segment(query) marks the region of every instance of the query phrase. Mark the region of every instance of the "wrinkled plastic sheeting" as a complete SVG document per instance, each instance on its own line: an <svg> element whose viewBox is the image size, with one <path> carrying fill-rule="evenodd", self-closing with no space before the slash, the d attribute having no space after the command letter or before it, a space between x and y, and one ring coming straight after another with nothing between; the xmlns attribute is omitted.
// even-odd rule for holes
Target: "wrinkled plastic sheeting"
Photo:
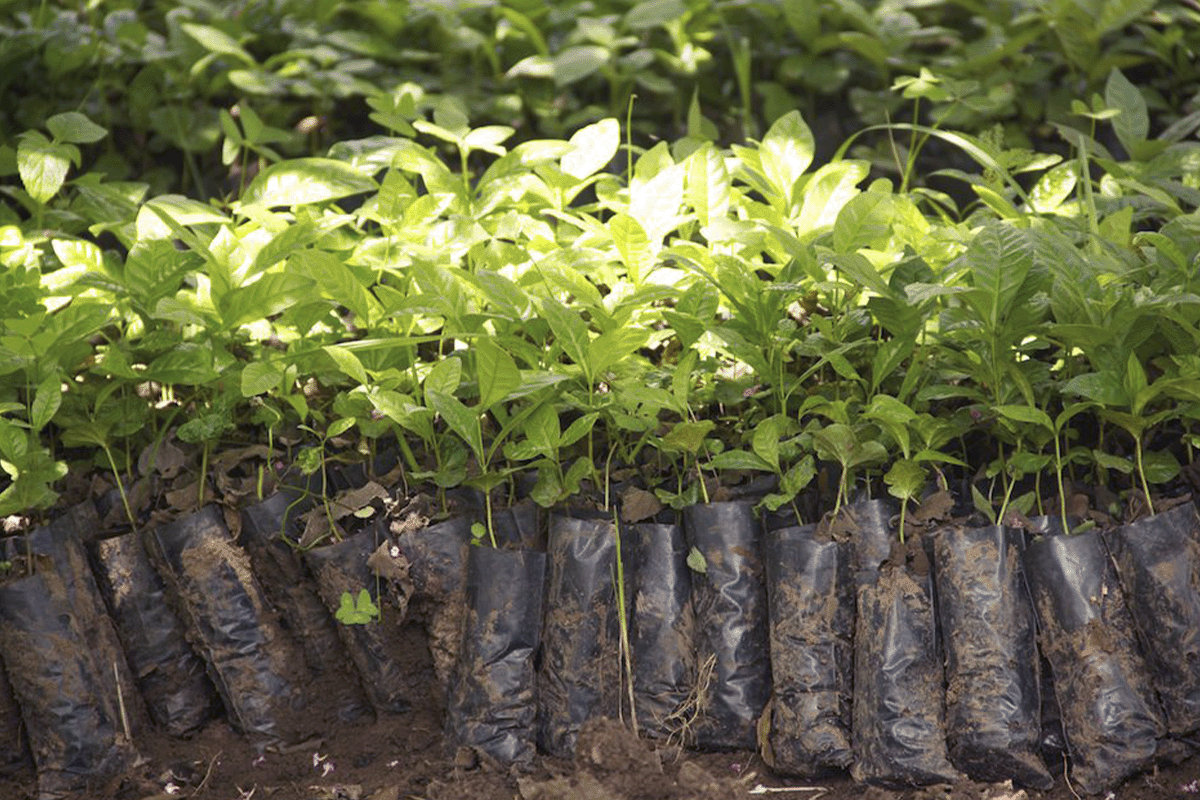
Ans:
<svg viewBox="0 0 1200 800"><path fill-rule="evenodd" d="M529 764L536 754L535 656L540 645L547 556L543 553L472 547L468 556L466 590L466 614L459 659L452 682L447 717L447 732L456 745L474 748L505 764Z"/></svg>
<svg viewBox="0 0 1200 800"><path fill-rule="evenodd" d="M905 564L886 564L878 570L860 573L857 591L857 617L852 731L856 760L850 771L854 779L870 783L923 785L954 782L961 777L947 759L942 665L937 646L935 619L928 578L911 574Z"/></svg>
<svg viewBox="0 0 1200 800"><path fill-rule="evenodd" d="M113 666L90 647L71 592L49 566L36 573L0 585L0 646L16 698L20 705L30 746L37 767L39 792L46 797L80 791L131 768L138 756L126 734L121 712L123 696L118 694L113 677Z"/></svg>
<svg viewBox="0 0 1200 800"><path fill-rule="evenodd" d="M299 689L301 656L270 609L244 551L234 543L216 506L207 506L197 512L146 532L147 550L166 585L177 610L191 630L197 651L205 661L232 723L261 747L307 739L314 722L303 718L303 700Z"/></svg>
<svg viewBox="0 0 1200 800"><path fill-rule="evenodd" d="M634 594L631 630L635 708L641 730L657 738L686 734L686 703L693 693L696 679L694 641L695 618L691 598L691 575L686 560L688 550L680 525L643 523L632 526L629 538L634 566Z"/></svg>
<svg viewBox="0 0 1200 800"><path fill-rule="evenodd" d="M268 601L278 612L282 622L302 649L306 665L315 676L337 676L334 702L339 718L347 722L364 721L375 715L366 698L357 675L342 644L334 618L320 596L316 585L295 543L303 532L299 516L314 505L310 496L287 486L264 500L243 509L240 542L250 559L255 574Z"/></svg>
<svg viewBox="0 0 1200 800"><path fill-rule="evenodd" d="M552 755L572 754L581 725L594 714L616 715L619 702L619 644L614 580L617 573L616 529L613 522L604 519L592 520L555 516L550 521L548 548L547 604L542 636L543 650L538 682L539 747Z"/></svg>
<svg viewBox="0 0 1200 800"><path fill-rule="evenodd" d="M774 771L786 774L813 776L848 768L853 760L850 736L855 602L852 566L852 549L848 543L817 540L816 525L786 527L769 531L764 544L770 621L773 690L768 741Z"/></svg>
<svg viewBox="0 0 1200 800"><path fill-rule="evenodd" d="M138 536L132 533L92 543L97 578L115 623L117 631L151 717L158 726L171 735L182 736L197 730L216 713L218 698L205 672L205 665L187 642L185 627L166 601L164 584L151 565Z"/></svg>
<svg viewBox="0 0 1200 800"><path fill-rule="evenodd" d="M1128 605L1142 643L1153 683L1158 692L1171 734L1184 735L1200 729L1200 518L1193 502L1188 502L1170 510L1107 532L1105 538L1116 563L1119 576L1129 601Z"/></svg>
<svg viewBox="0 0 1200 800"><path fill-rule="evenodd" d="M100 521L91 503L81 503L48 524L21 536L4 540L8 560L35 558L49 559L79 622L79 628L88 647L106 664L113 684L109 688L115 694L119 685L126 707L126 715L132 734L137 737L146 724L146 709L124 653L112 619L106 611L106 607L83 544L97 537L100 529Z"/></svg>
<svg viewBox="0 0 1200 800"><path fill-rule="evenodd" d="M975 780L994 782L1009 780L1031 788L1048 789L1054 783L1039 754L1041 735L1039 662L1033 611L1025 584L1019 531L999 526L968 528L956 526L943 529L934 538L938 610L946 656L947 704L947 736L951 761Z"/></svg>
<svg viewBox="0 0 1200 800"><path fill-rule="evenodd" d="M1152 762L1157 749L1157 740L1165 734L1165 724L1148 679L1145 663L1137 649L1132 621L1114 569L1098 531L1066 536L1044 536L1030 543L1025 551L1025 566L1039 625L1040 642L1051 665L1068 748L1074 785L1093 795L1114 787Z"/></svg>
<svg viewBox="0 0 1200 800"><path fill-rule="evenodd" d="M703 688L700 700L700 715L694 727L696 745L710 749L755 749L757 740L757 722L770 698L771 686L768 611L763 564L760 551L760 526L748 502L725 502L684 507L684 527L688 542L704 556L705 572L693 575L693 599L697 622L696 651L698 677L711 671L711 680L698 679Z"/></svg>
<svg viewBox="0 0 1200 800"><path fill-rule="evenodd" d="M411 708L406 696L406 677L401 668L401 654L393 620L397 615L394 608L382 612L381 617L363 624L339 624L337 631L344 647L357 671L370 703L381 713L398 714ZM371 572L367 560L379 544L378 532L374 527L333 544L315 548L305 553L305 559L313 574L325 605L335 614L344 593L356 598L365 588L377 608L384 609L386 590Z"/></svg>

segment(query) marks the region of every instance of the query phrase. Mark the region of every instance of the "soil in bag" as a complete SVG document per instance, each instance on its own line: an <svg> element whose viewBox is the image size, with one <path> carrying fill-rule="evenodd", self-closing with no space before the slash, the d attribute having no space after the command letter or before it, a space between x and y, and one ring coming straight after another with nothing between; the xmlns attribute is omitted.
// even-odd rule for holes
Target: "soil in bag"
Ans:
<svg viewBox="0 0 1200 800"><path fill-rule="evenodd" d="M303 651L305 662L313 676L329 694L339 719L348 722L367 722L374 714L339 637L335 620L323 601L296 544L304 531L299 517L314 505L309 496L296 489L283 488L263 501L243 509L239 543L249 556L253 570L269 603L277 610L282 626Z"/></svg>
<svg viewBox="0 0 1200 800"><path fill-rule="evenodd" d="M551 517L549 532L546 612L542 636L542 659L538 677L538 744L543 751L556 755L569 755L574 749L580 727L591 715L612 716L619 711L619 640L615 582L617 559L616 530L612 521L603 519L582 519L557 515Z"/></svg>
<svg viewBox="0 0 1200 800"><path fill-rule="evenodd" d="M9 677L0 657L0 776L19 776L32 768L32 763L20 710L15 698Z"/></svg>
<svg viewBox="0 0 1200 800"><path fill-rule="evenodd" d="M145 533L145 540L151 560L163 578L171 601L187 626L195 648L208 665L210 675L233 724L259 747L270 747L302 741L310 736L315 722L305 716L300 687L305 677L299 650L285 634L279 620L270 609L244 550L236 545L225 526L221 512L213 505Z"/></svg>
<svg viewBox="0 0 1200 800"><path fill-rule="evenodd" d="M377 550L370 562L375 573L397 584L396 589L406 595L408 603L407 616L425 626L438 684L447 689L462 640L462 626L465 613L465 594L467 559L470 546L472 517L455 517L441 522L399 535L394 546L388 545L386 558Z"/></svg>
<svg viewBox="0 0 1200 800"><path fill-rule="evenodd" d="M1165 723L1149 683L1145 665L1137 647L1132 621L1111 562L1098 531L1066 536L1042 536L1029 544L1025 553L1025 567L1039 625L1039 642L1051 666L1070 758L1070 774L1075 787L1090 795L1113 788L1134 773L1150 765L1157 751L1157 740L1165 734Z"/></svg>
<svg viewBox="0 0 1200 800"><path fill-rule="evenodd" d="M907 547L895 539L891 557L877 569L862 569L856 576L857 585L852 737L855 760L850 772L856 780L887 785L952 783L961 778L947 757L942 662L938 646L929 567L921 541L910 536Z"/></svg>
<svg viewBox="0 0 1200 800"><path fill-rule="evenodd" d="M633 665L634 708L640 729L651 736L677 739L686 742L695 688L695 619L691 598L691 574L686 562L688 550L680 525L641 523L630 527L634 586L630 633Z"/></svg>
<svg viewBox="0 0 1200 800"><path fill-rule="evenodd" d="M946 719L949 754L953 764L977 781L996 782L1011 780L1024 786L1046 790L1054 783L1039 753L1041 734L1040 674L1033 612L1023 576L1020 531L1000 526L970 528L954 526L940 530L933 539L938 611L946 657Z"/></svg>
<svg viewBox="0 0 1200 800"><path fill-rule="evenodd" d="M1200 730L1200 520L1194 503L1187 502L1172 509L1107 532L1103 535L1113 557L1144 652L1152 683L1157 690L1166 718L1169 734L1182 735Z"/></svg>
<svg viewBox="0 0 1200 800"><path fill-rule="evenodd" d="M341 541L306 551L304 557L315 579L322 598L338 622L337 632L362 681L368 699L378 712L394 714L408 710L407 679L400 666L404 661L398 630L403 615L388 598L388 585L372 573L368 560L383 538L379 524Z"/></svg>
<svg viewBox="0 0 1200 800"><path fill-rule="evenodd" d="M17 573L34 572L0 584L0 649L22 716L38 775L38 791L45 796L99 789L109 780L131 768L138 756L131 742L127 698L118 690L113 675L114 666L92 649L83 627L87 618L78 614L76 599L47 556L13 561Z"/></svg>
<svg viewBox="0 0 1200 800"><path fill-rule="evenodd" d="M161 730L175 736L184 736L198 729L218 712L218 697L206 674L204 664L188 643L184 625L166 601L164 584L151 565L139 537L131 533L92 543L90 548L96 568L96 576L151 718Z"/></svg>
<svg viewBox="0 0 1200 800"><path fill-rule="evenodd" d="M535 658L540 643L547 554L530 551L510 551L484 547L470 547L465 590L466 609L459 660L452 680L447 718L447 733L453 744L473 748L505 764L529 764L535 756L536 687Z"/></svg>
<svg viewBox="0 0 1200 800"><path fill-rule="evenodd" d="M853 676L854 592L851 545L817 536L817 525L785 527L767 531L764 552L769 605L773 691L764 753L775 772L809 777L849 767L853 759L850 737L852 680Z"/></svg>
<svg viewBox="0 0 1200 800"><path fill-rule="evenodd" d="M757 723L771 695L768 610L763 565L760 550L760 527L748 502L724 502L684 507L684 525L687 541L703 556L703 571L692 574L693 601L696 615L696 653L699 714L694 727L694 744L707 749L756 749Z"/></svg>

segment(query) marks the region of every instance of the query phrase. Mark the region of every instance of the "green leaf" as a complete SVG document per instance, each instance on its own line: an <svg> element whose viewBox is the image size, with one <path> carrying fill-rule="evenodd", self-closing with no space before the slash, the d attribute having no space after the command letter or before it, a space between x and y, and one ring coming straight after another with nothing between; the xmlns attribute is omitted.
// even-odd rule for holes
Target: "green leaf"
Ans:
<svg viewBox="0 0 1200 800"><path fill-rule="evenodd" d="M672 428L658 443L658 447L666 452L684 453L694 455L698 452L705 438L715 427L715 422L711 420L703 420L695 422L688 421L676 423Z"/></svg>
<svg viewBox="0 0 1200 800"><path fill-rule="evenodd" d="M613 329L589 342L587 350L587 358L593 378L598 378L607 370L638 350L646 344L649 332L642 328L622 327Z"/></svg>
<svg viewBox="0 0 1200 800"><path fill-rule="evenodd" d="M792 205L795 184L811 163L815 148L815 138L799 111L794 110L781 117L770 127L759 148L764 175L783 201L786 207Z"/></svg>
<svg viewBox="0 0 1200 800"><path fill-rule="evenodd" d="M687 203L692 207L701 226L708 227L716 220L725 218L728 214L731 190L731 181L722 156L711 143L707 143L691 154L684 163L685 169L685 195Z"/></svg>
<svg viewBox="0 0 1200 800"><path fill-rule="evenodd" d="M1039 426L1048 431L1055 431L1054 425L1048 414L1041 410L1033 407L1021 405L1000 405L994 407L994 411L1008 419Z"/></svg>
<svg viewBox="0 0 1200 800"><path fill-rule="evenodd" d="M583 367L589 377L595 377L588 361L588 345L589 339L587 326L577 313L571 311L554 297L543 298L541 305L542 312L554 335L558 345L571 361Z"/></svg>
<svg viewBox="0 0 1200 800"><path fill-rule="evenodd" d="M1078 395L1104 406L1117 407L1130 405L1131 399L1127 394L1122 381L1110 372L1098 372L1079 375L1066 382L1062 388L1062 393Z"/></svg>
<svg viewBox="0 0 1200 800"><path fill-rule="evenodd" d="M580 129L570 138L569 143L573 149L561 157L561 167L564 173L581 181L591 176L606 166L616 154L620 143L619 125L616 119L606 118Z"/></svg>
<svg viewBox="0 0 1200 800"><path fill-rule="evenodd" d="M964 257L973 285L971 290L961 295L990 333L997 331L1025 292L1025 283L1033 265L1033 252L1030 239L1024 230L1002 223L994 222L986 225L972 240Z"/></svg>
<svg viewBox="0 0 1200 800"><path fill-rule="evenodd" d="M35 392L34 399L31 405L31 414L30 423L32 431L36 433L42 430L51 420L61 406L63 397L63 382L61 377L56 374L48 377L39 384Z"/></svg>
<svg viewBox="0 0 1200 800"><path fill-rule="evenodd" d="M331 438L339 436L351 429L355 425L357 421L355 417L342 417L329 424L324 436Z"/></svg>
<svg viewBox="0 0 1200 800"><path fill-rule="evenodd" d="M98 141L107 135L108 131L92 122L87 116L79 112L65 112L50 117L46 122L47 128L58 141L76 144L90 144Z"/></svg>
<svg viewBox="0 0 1200 800"><path fill-rule="evenodd" d="M487 339L479 339L474 343L480 398L479 408L486 410L503 400L521 384L521 375L512 357L505 351Z"/></svg>
<svg viewBox="0 0 1200 800"><path fill-rule="evenodd" d="M565 48L552 57L552 76L557 87L561 88L581 80L595 73L605 66L609 60L609 49L596 45L583 45Z"/></svg>
<svg viewBox="0 0 1200 800"><path fill-rule="evenodd" d="M609 229L622 260L629 272L631 281L635 284L640 283L642 276L646 275L654 264L655 253L645 231L637 220L626 214L620 213L613 216L609 223Z"/></svg>
<svg viewBox="0 0 1200 800"><path fill-rule="evenodd" d="M230 56L250 66L254 66L256 62L253 58L240 44L227 34L220 30L211 26L195 23L184 22L180 25L181 29L209 51L216 54Z"/></svg>
<svg viewBox="0 0 1200 800"><path fill-rule="evenodd" d="M780 473L779 450L780 442L788 421L786 416L776 415L766 419L755 428L751 441L751 446L754 454L767 464L770 472Z"/></svg>
<svg viewBox="0 0 1200 800"><path fill-rule="evenodd" d="M892 194L875 191L869 191L852 196L838 212L833 229L833 246L840 253L854 252L861 248L884 250L891 236L892 221L895 216Z"/></svg>
<svg viewBox="0 0 1200 800"><path fill-rule="evenodd" d="M813 174L804 186L803 200L798 218L795 223L797 235L807 241L833 227L839 214L849 201L859 193L858 185L867 175L869 168L868 161L848 160L824 165Z"/></svg>
<svg viewBox="0 0 1200 800"><path fill-rule="evenodd" d="M1152 484L1161 485L1174 480L1180 473L1181 467L1175 456L1168 449L1159 451L1150 451L1143 454L1143 470L1147 481Z"/></svg>
<svg viewBox="0 0 1200 800"><path fill-rule="evenodd" d="M741 450L726 450L713 457L710 465L713 469L722 470L750 470L774 473L778 472L778 465L769 462L761 456L754 453Z"/></svg>
<svg viewBox="0 0 1200 800"><path fill-rule="evenodd" d="M1132 153L1138 144L1145 141L1149 134L1149 118L1146 102L1139 90L1115 67L1110 73L1105 88L1105 104L1110 108L1118 109L1120 113L1112 119L1112 123L1115 133L1127 152Z"/></svg>
<svg viewBox="0 0 1200 800"><path fill-rule="evenodd" d="M436 391L431 391L426 387L427 404L442 417L451 429L471 450L481 464L485 461L485 457L479 420L474 411L463 404L453 396Z"/></svg>
<svg viewBox="0 0 1200 800"><path fill-rule="evenodd" d="M434 364L424 379L424 389L427 399L430 392L437 392L448 395L453 395L457 390L461 380L462 368L462 363L459 358L443 358Z"/></svg>
<svg viewBox="0 0 1200 800"><path fill-rule="evenodd" d="M43 204L55 196L64 183L72 161L77 155L77 150L72 145L51 143L45 136L36 131L30 131L21 135L17 150L17 165L20 178L25 189L34 200Z"/></svg>
<svg viewBox="0 0 1200 800"><path fill-rule="evenodd" d="M264 360L257 360L246 364L241 373L241 388L242 396L246 398L259 395L277 388L284 377L284 372L271 362Z"/></svg>
<svg viewBox="0 0 1200 800"><path fill-rule="evenodd" d="M258 174L244 194L243 201L268 207L293 206L321 203L353 195L378 191L379 187L375 180L346 163L326 158L297 158L275 164Z"/></svg>
<svg viewBox="0 0 1200 800"><path fill-rule="evenodd" d="M581 439L589 433L592 429L599 416L597 412L591 412L573 421L562 435L559 446L563 448L568 447Z"/></svg>
<svg viewBox="0 0 1200 800"><path fill-rule="evenodd" d="M363 587L355 597L348 590L342 593L339 602L339 607L335 613L336 619L344 624L367 624L380 616L380 610L374 602L368 590Z"/></svg>
<svg viewBox="0 0 1200 800"><path fill-rule="evenodd" d="M788 469L781 479L780 487L782 491L792 496L803 490L812 480L816 475L816 464L812 454L807 454L799 462Z"/></svg>
<svg viewBox="0 0 1200 800"><path fill-rule="evenodd" d="M992 525L996 524L997 519L996 510L988 499L973 482L971 488L972 498L975 509L985 516Z"/></svg>
<svg viewBox="0 0 1200 800"><path fill-rule="evenodd" d="M884 480L890 495L902 500L909 500L916 499L920 494L926 482L926 476L924 468L918 463L911 460L903 459L894 463L884 476Z"/></svg>
<svg viewBox="0 0 1200 800"><path fill-rule="evenodd" d="M634 4L632 8L625 16L623 21L625 27L631 30L641 30L664 25L686 15L689 11L688 5L682 0L646 0Z"/></svg>
<svg viewBox="0 0 1200 800"><path fill-rule="evenodd" d="M706 560L702 552L694 546L690 548L686 561L687 566L692 570L700 574L706 574L707 570L707 565Z"/></svg>
<svg viewBox="0 0 1200 800"><path fill-rule="evenodd" d="M371 381L362 363L354 353L338 345L327 345L322 348L335 363L342 372L356 381L361 385L368 385Z"/></svg>

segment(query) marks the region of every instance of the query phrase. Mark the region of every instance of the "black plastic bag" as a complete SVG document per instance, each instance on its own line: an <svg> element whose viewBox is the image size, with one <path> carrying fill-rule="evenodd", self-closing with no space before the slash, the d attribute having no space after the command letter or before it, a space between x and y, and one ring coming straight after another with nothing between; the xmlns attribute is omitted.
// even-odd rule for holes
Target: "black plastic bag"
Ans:
<svg viewBox="0 0 1200 800"><path fill-rule="evenodd" d="M880 545L874 537L866 542L871 551L855 557L864 567L857 574L855 649L852 737L855 759L850 771L854 779L870 783L919 785L956 782L960 776L948 760L946 748L943 673L932 599L932 583L921 542L910 539L907 548L894 541L891 557L874 569Z"/></svg>
<svg viewBox="0 0 1200 800"><path fill-rule="evenodd" d="M748 502L726 502L684 507L684 527L688 541L704 558L704 572L692 576L693 600L697 622L696 653L700 714L695 726L695 744L706 749L755 749L757 741L757 724L771 693L768 610L760 543L760 527Z"/></svg>
<svg viewBox="0 0 1200 800"><path fill-rule="evenodd" d="M1157 750L1157 740L1165 734L1165 724L1153 694L1118 580L1098 531L1068 536L1042 536L1029 544L1025 554L1026 573L1038 618L1040 644L1051 665L1071 762L1071 775L1076 787L1089 794L1104 792L1150 764Z"/></svg>
<svg viewBox="0 0 1200 800"><path fill-rule="evenodd" d="M1193 502L1188 502L1175 508L1107 532L1104 537L1113 556L1144 651L1152 682L1157 690L1171 735L1184 735L1200 729L1200 518Z"/></svg>
<svg viewBox="0 0 1200 800"><path fill-rule="evenodd" d="M100 534L100 521L91 503L81 503L48 524L21 536L5 540L6 559L11 561L38 556L50 559L55 573L63 585L68 603L72 606L85 642L98 662L106 666L105 681L116 682L107 689L115 694L119 686L126 709L127 721L135 739L146 725L146 709L123 650L112 619L107 613L104 601L90 564L84 544Z"/></svg>
<svg viewBox="0 0 1200 800"><path fill-rule="evenodd" d="M615 584L617 557L615 523L605 519L588 520L556 515L549 521L547 597L542 640L543 650L538 679L538 744L543 751L557 755L572 754L581 724L594 714L615 715L619 707L619 637Z"/></svg>
<svg viewBox="0 0 1200 800"><path fill-rule="evenodd" d="M20 709L16 701L6 670L0 665L0 776L14 776L32 769L32 762Z"/></svg>
<svg viewBox="0 0 1200 800"><path fill-rule="evenodd" d="M1034 616L1023 574L1021 532L1000 526L970 528L957 526L941 529L933 539L938 611L946 657L946 722L950 759L974 780L993 782L1008 780L1033 788L1047 789L1054 783L1039 754L1041 735L1040 677Z"/></svg>
<svg viewBox="0 0 1200 800"><path fill-rule="evenodd" d="M204 664L187 642L185 627L166 601L162 581L151 565L139 537L133 533L91 543L98 581L138 685L152 719L160 728L171 735L184 736L198 729L218 712L218 697L206 674Z"/></svg>
<svg viewBox="0 0 1200 800"><path fill-rule="evenodd" d="M135 698L125 697L113 675L117 665L92 649L73 593L58 575L49 556L35 556L24 561L24 567L34 573L0 584L0 651L21 711L33 758L37 767L39 792L47 797L96 787L131 767L138 757L130 740L128 705Z"/></svg>
<svg viewBox="0 0 1200 800"><path fill-rule="evenodd" d="M642 523L631 527L630 543L634 568L633 608L630 631L633 666L634 705L640 729L652 736L686 738L687 706L695 688L695 619L691 598L691 574L686 562L688 550L680 525Z"/></svg>
<svg viewBox="0 0 1200 800"><path fill-rule="evenodd" d="M347 722L368 721L374 714L339 636L335 620L323 601L297 547L293 543L303 534L299 516L314 505L310 496L293 488L283 488L261 502L249 506L242 510L242 526L239 542L249 556L253 570L268 601L277 612L285 629L302 649L306 664L313 675L331 678L326 683L335 694L331 699L339 718Z"/></svg>
<svg viewBox="0 0 1200 800"><path fill-rule="evenodd" d="M854 596L851 546L846 542L816 538L817 525L783 527L767 532L764 551L770 616L771 666L774 687L770 705L769 764L777 773L812 776L849 767L853 760L850 735L853 670Z"/></svg>
<svg viewBox="0 0 1200 800"><path fill-rule="evenodd" d="M467 562L466 611L459 661L452 681L447 718L447 734L454 744L474 748L503 763L529 764L535 755L536 685L535 658L540 642L547 554L530 551L510 551L484 547L471 547Z"/></svg>
<svg viewBox="0 0 1200 800"><path fill-rule="evenodd" d="M400 591L408 592L408 615L424 625L439 685L448 688L461 644L463 619L465 615L465 591L468 554L470 548L472 519L468 517L453 517L445 521L403 534L395 541L395 556L389 556L388 573L391 578L401 582Z"/></svg>
<svg viewBox="0 0 1200 800"><path fill-rule="evenodd" d="M365 590L377 612L375 617L352 621L343 619L337 630L344 646L361 679L368 698L377 711L395 714L408 710L407 679L401 668L402 654L397 629L401 614L387 600L382 581L373 574L367 562L382 540L377 525L339 542L305 551L304 558L315 578L320 593L330 611L335 614L349 602L356 608L361 594Z"/></svg>
<svg viewBox="0 0 1200 800"><path fill-rule="evenodd" d="M269 608L244 551L234 543L216 506L206 506L197 512L146 532L147 551L163 579L175 608L189 628L196 650L204 659L232 723L261 747L304 740L316 722L303 716L301 655Z"/></svg>

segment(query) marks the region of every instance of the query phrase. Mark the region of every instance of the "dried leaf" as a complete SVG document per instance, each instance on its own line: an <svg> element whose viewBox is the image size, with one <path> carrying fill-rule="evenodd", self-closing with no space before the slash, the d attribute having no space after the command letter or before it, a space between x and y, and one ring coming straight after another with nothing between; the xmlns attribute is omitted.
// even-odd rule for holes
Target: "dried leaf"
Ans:
<svg viewBox="0 0 1200 800"><path fill-rule="evenodd" d="M340 519L368 506L375 500L390 500L390 493L382 486L374 481L370 481L361 487L347 490L339 494L331 503L331 509L335 519Z"/></svg>
<svg viewBox="0 0 1200 800"><path fill-rule="evenodd" d="M634 487L630 487L621 494L621 520L627 523L632 523L651 518L660 512L663 506L656 496L650 492Z"/></svg>
<svg viewBox="0 0 1200 800"><path fill-rule="evenodd" d="M146 476L156 472L166 479L173 479L187 462L187 458L182 450L169 441L163 441L157 444L151 444L144 448L139 457L137 466L139 474Z"/></svg>

